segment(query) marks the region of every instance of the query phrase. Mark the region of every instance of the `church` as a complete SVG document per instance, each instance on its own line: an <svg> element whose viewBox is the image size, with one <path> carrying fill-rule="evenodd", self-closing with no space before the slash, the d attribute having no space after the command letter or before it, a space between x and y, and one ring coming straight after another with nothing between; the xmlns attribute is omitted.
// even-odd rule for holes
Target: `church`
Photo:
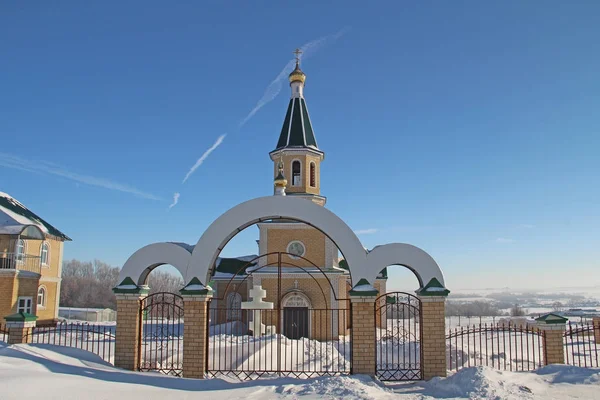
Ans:
<svg viewBox="0 0 600 400"><path fill-rule="evenodd" d="M324 233L304 223L290 220L268 220L259 223L258 255L217 259L210 285L214 291L211 303L211 326L239 321L248 326L253 314L242 312L242 305L252 300L251 289L262 286L265 302L272 303L275 311L267 313L262 322L273 329L279 329L284 336L293 339L305 337L318 340L335 338L346 334L350 323L348 310L350 306L348 292L351 288L348 266L344 259L340 258L338 248ZM268 154L273 163L273 196L295 196L325 207L327 198L321 194L320 171L325 154L318 146L304 94L306 75L300 68L299 50L296 50L296 67L289 75L291 94L281 130L275 148ZM386 269L379 274L374 286L381 293L386 293Z"/></svg>

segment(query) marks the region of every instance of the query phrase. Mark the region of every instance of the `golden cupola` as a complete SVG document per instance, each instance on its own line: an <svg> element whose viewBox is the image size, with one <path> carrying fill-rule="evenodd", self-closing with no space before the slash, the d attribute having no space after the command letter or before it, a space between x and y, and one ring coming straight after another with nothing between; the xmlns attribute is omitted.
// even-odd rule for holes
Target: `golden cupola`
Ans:
<svg viewBox="0 0 600 400"><path fill-rule="evenodd" d="M300 82L304 84L306 79L306 76L299 67L300 61L299 55L302 53L300 49L295 49L297 50L293 53L296 54L296 64L295 68L289 75L289 80L290 84L294 82Z"/></svg>

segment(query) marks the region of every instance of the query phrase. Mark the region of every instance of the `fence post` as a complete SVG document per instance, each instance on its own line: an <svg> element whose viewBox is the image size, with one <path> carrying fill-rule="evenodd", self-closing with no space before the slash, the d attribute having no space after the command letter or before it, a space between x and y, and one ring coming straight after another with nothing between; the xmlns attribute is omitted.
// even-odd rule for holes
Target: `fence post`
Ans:
<svg viewBox="0 0 600 400"><path fill-rule="evenodd" d="M36 326L37 316L24 312L20 312L5 317L6 325L8 332L8 345L17 344L25 344L31 342L31 334L32 328Z"/></svg>
<svg viewBox="0 0 600 400"><path fill-rule="evenodd" d="M140 301L148 294L148 287L144 286L138 286L131 278L127 277L116 287L112 289L116 297L117 307L114 360L114 365L119 368L130 370L137 370L139 366L140 324Z"/></svg>
<svg viewBox="0 0 600 400"><path fill-rule="evenodd" d="M348 293L350 297L351 307L351 374L364 374L372 376L376 374L376 351L375 302L377 298L378 291L364 279L361 279Z"/></svg>
<svg viewBox="0 0 600 400"><path fill-rule="evenodd" d="M595 340L596 346L599 346L600 344L600 317L593 317L592 321L593 325L594 336Z"/></svg>
<svg viewBox="0 0 600 400"><path fill-rule="evenodd" d="M421 328L422 332L422 356L421 363L423 370L423 379L428 380L434 377L447 377L446 331L445 326L445 306L446 298L450 292L436 278L432 278L430 282L422 288L416 291L422 306L422 324Z"/></svg>
<svg viewBox="0 0 600 400"><path fill-rule="evenodd" d="M206 351L208 338L208 334L207 330L209 322L208 307L208 303L212 297L213 292L211 287L202 285L198 278L193 278L180 292L184 301L184 329L183 352L183 377L188 378L204 379L207 368L207 355Z"/></svg>
<svg viewBox="0 0 600 400"><path fill-rule="evenodd" d="M553 313L549 313L536 318L537 327L544 332L543 341L545 365L556 364L565 364L564 349L564 334L566 327L566 323L568 319Z"/></svg>

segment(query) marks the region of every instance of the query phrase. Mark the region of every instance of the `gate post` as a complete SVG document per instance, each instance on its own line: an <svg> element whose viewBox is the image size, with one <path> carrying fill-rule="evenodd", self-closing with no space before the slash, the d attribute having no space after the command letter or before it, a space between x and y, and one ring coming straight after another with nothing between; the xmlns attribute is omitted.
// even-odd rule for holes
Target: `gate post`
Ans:
<svg viewBox="0 0 600 400"><path fill-rule="evenodd" d="M545 365L556 364L565 364L564 347L564 333L566 329L566 323L568 319L552 313L551 313L540 316L540 317L536 319L537 327L544 332L543 338L544 358Z"/></svg>
<svg viewBox="0 0 600 400"><path fill-rule="evenodd" d="M116 298L117 306L114 359L114 366L120 368L130 370L137 370L139 366L140 324L141 317L140 312L141 306L140 301L148 294L148 288L136 285L132 279L127 277L117 287L113 288Z"/></svg>
<svg viewBox="0 0 600 400"><path fill-rule="evenodd" d="M212 289L208 286L203 286L198 278L193 278L180 292L184 300L184 329L183 352L183 377L188 378L204 379L207 368L207 362L208 326L209 322L208 307L209 302L212 297Z"/></svg>
<svg viewBox="0 0 600 400"><path fill-rule="evenodd" d="M351 304L351 374L364 374L372 376L376 374L376 352L375 348L376 342L375 319L375 303L378 293L366 280L362 279L355 287L348 292Z"/></svg>
<svg viewBox="0 0 600 400"><path fill-rule="evenodd" d="M600 317L593 317L592 321L594 334L596 345L597 346L599 346L600 344Z"/></svg>
<svg viewBox="0 0 600 400"><path fill-rule="evenodd" d="M14 314L5 317L6 325L8 332L8 345L17 344L26 344L31 342L31 334L32 328L36 326L36 321L38 317L28 313L21 312Z"/></svg>
<svg viewBox="0 0 600 400"><path fill-rule="evenodd" d="M432 280L424 287L416 291L416 293L421 302L422 311L421 312L422 323L421 330L422 339L421 344L421 366L423 373L423 379L428 380L434 377L447 377L447 363L445 325L445 302L449 292L436 278L432 278Z"/></svg>

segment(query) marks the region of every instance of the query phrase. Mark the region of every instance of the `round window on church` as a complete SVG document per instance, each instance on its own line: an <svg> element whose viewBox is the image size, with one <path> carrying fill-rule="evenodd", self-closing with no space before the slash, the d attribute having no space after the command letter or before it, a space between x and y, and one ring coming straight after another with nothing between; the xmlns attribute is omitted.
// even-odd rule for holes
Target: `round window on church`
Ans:
<svg viewBox="0 0 600 400"><path fill-rule="evenodd" d="M288 244L287 248L287 252L290 253L290 257L296 259L296 258L304 256L305 252L305 247L303 243L299 241L293 241Z"/></svg>

